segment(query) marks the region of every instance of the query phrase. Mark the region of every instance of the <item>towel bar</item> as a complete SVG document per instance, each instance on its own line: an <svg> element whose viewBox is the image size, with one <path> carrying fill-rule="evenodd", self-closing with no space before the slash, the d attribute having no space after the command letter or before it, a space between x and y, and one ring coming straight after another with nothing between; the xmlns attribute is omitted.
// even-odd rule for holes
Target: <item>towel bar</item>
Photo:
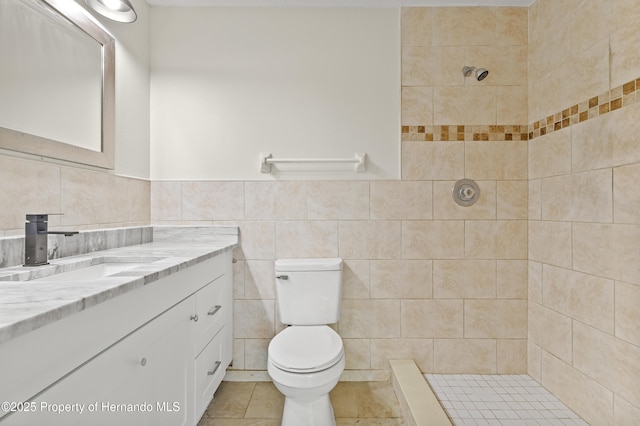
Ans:
<svg viewBox="0 0 640 426"><path fill-rule="evenodd" d="M366 172L366 153L355 153L353 158L303 158L281 159L273 158L271 153L264 154L260 154L260 171L263 173L271 173L272 169L272 164L279 163L353 163L355 172Z"/></svg>

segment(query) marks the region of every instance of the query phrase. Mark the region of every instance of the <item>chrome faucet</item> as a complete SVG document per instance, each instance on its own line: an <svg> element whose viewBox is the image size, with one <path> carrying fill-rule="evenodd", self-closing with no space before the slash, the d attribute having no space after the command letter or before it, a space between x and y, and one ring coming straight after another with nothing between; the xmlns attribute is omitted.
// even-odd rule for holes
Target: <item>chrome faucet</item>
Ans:
<svg viewBox="0 0 640 426"><path fill-rule="evenodd" d="M24 266L38 266L48 264L48 242L47 235L52 234L58 234L68 236L78 234L78 231L48 231L48 214L26 214L27 223L25 223L25 259Z"/></svg>

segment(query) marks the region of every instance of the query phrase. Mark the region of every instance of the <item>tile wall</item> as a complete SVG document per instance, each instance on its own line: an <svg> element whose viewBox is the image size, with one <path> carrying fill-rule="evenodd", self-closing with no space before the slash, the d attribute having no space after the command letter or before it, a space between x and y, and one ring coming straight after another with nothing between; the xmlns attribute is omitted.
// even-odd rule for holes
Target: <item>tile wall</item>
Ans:
<svg viewBox="0 0 640 426"><path fill-rule="evenodd" d="M640 8L636 0L597 1L538 0L529 8L529 111L530 135L528 159L529 193L528 254L529 259L528 372L588 422L595 425L632 425L640 419L640 278L640 197L634 187L640 178L640 104L637 100L640 74L640 35L635 29L640 21Z"/></svg>
<svg viewBox="0 0 640 426"><path fill-rule="evenodd" d="M124 177L102 172L10 157L0 156L0 191L2 198L0 220L0 237L24 235L25 214L30 213L63 213L63 216L50 216L50 228L79 230L116 227L149 225L150 211L150 181Z"/></svg>

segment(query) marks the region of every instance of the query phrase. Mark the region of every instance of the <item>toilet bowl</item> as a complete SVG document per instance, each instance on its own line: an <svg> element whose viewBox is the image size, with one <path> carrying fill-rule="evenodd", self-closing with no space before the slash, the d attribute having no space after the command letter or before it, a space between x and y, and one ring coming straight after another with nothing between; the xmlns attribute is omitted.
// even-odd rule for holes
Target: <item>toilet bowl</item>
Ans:
<svg viewBox="0 0 640 426"><path fill-rule="evenodd" d="M344 349L340 336L332 329L325 325L315 325L313 326L289 326L273 338L268 349L268 361L267 368L275 386L285 397L285 403L282 422L282 426L332 426L336 425L329 393L336 385L345 367Z"/></svg>

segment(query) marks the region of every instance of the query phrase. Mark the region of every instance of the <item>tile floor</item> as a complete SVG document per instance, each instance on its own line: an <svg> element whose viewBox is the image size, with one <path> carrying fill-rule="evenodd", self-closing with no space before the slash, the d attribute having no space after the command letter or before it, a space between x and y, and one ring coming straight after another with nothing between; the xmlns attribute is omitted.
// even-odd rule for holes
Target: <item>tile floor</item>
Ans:
<svg viewBox="0 0 640 426"><path fill-rule="evenodd" d="M587 426L589 425L531 377L526 375L485 375L425 374L424 376L451 420L456 426L479 425L541 425L560 426L564 425Z"/></svg>
<svg viewBox="0 0 640 426"><path fill-rule="evenodd" d="M284 398L271 382L222 382L214 397L198 426L280 426ZM402 411L390 382L339 382L330 395L336 418L337 425L355 425L390 426L405 425L402 415Z"/></svg>

